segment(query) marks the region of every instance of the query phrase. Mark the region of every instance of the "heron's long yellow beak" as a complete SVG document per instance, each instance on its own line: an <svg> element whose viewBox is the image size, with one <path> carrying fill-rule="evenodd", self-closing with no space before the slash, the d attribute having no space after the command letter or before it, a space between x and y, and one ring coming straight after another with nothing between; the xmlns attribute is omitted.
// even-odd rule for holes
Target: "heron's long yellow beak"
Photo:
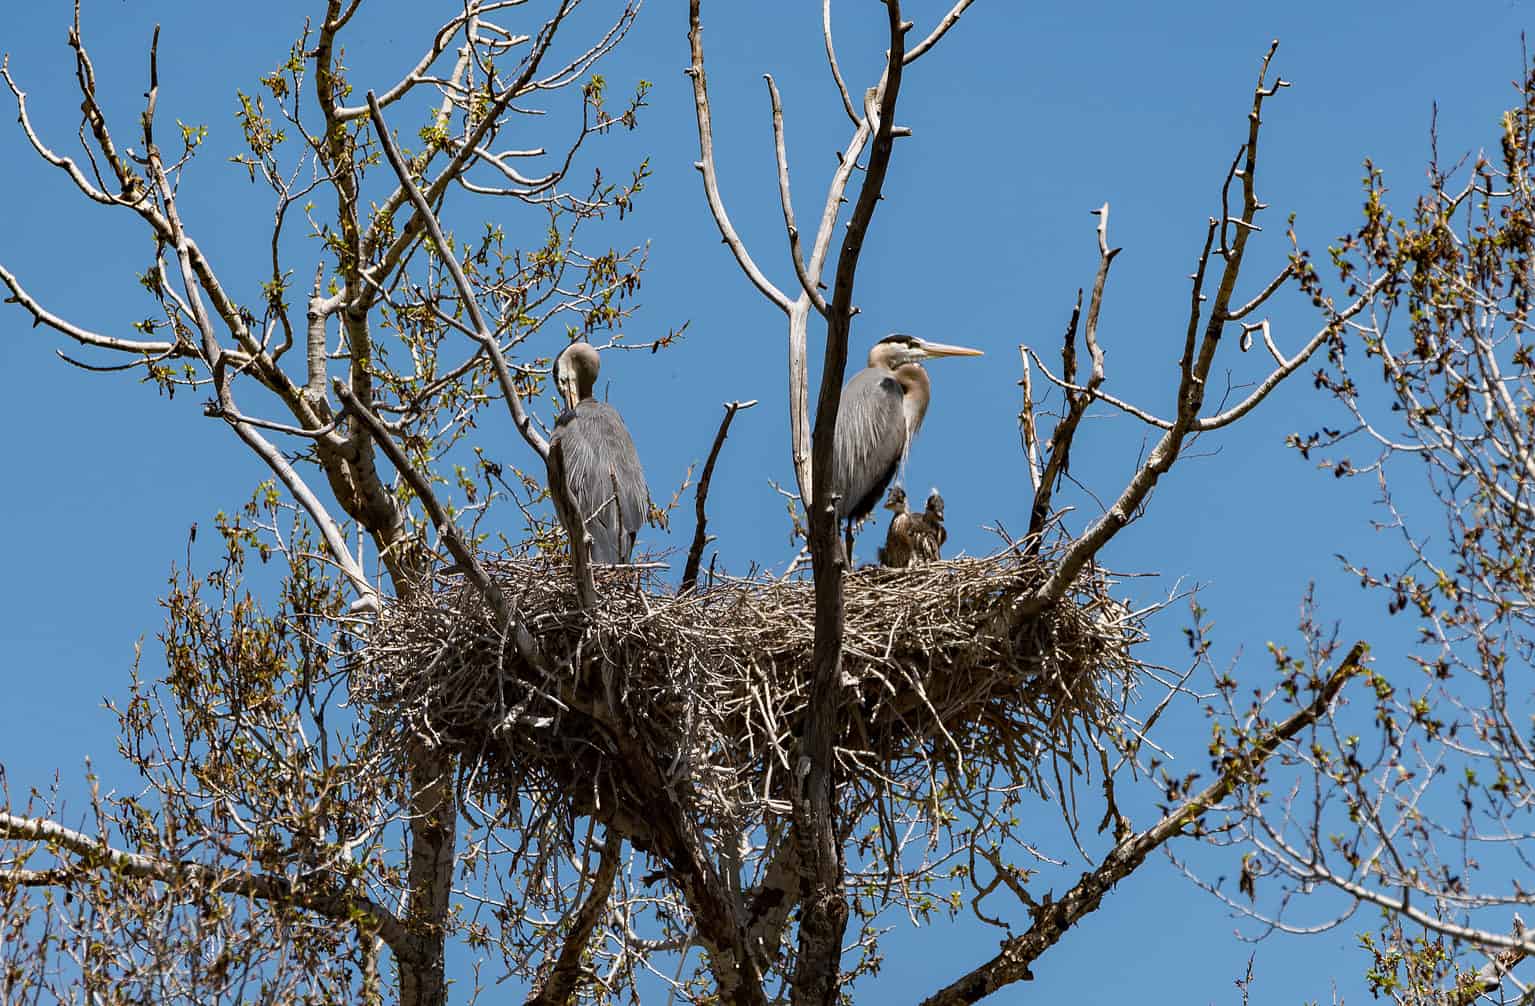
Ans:
<svg viewBox="0 0 1535 1006"><path fill-rule="evenodd" d="M940 344L919 339L921 348L925 354L932 357L947 356L965 356L972 357L984 355L983 351L963 346Z"/></svg>

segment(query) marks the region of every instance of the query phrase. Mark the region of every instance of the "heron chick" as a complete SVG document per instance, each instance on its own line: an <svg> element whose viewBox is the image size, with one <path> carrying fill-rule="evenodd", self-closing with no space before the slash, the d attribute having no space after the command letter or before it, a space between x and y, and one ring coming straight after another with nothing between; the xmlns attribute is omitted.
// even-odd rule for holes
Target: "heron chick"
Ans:
<svg viewBox="0 0 1535 1006"><path fill-rule="evenodd" d="M889 568L904 568L911 565L914 553L912 536L914 516L910 513L905 490L898 485L890 488L884 508L892 511L884 546L878 551L878 561L881 566Z"/></svg>
<svg viewBox="0 0 1535 1006"><path fill-rule="evenodd" d="M930 493L924 511L911 517L913 527L911 533L914 557L917 562L935 562L941 559L940 549L948 537L944 525L944 501L935 487Z"/></svg>
<svg viewBox="0 0 1535 1006"><path fill-rule="evenodd" d="M550 440L548 463L549 483L557 515L573 541L582 532L590 536L590 559L598 563L629 563L638 530L649 509L648 490L634 443L617 410L592 396L600 366L599 352L587 343L573 342L555 358L552 370L554 382L567 408L557 419ZM564 493L557 490L557 482L563 484Z"/></svg>
<svg viewBox="0 0 1535 1006"><path fill-rule="evenodd" d="M931 383L921 361L938 357L983 355L981 350L926 341L911 335L896 333L882 339L869 350L867 367L854 376L843 389L835 430L831 491L837 495L837 520L845 522L846 559L851 566L853 529L869 515L893 480L920 429L931 399Z"/></svg>

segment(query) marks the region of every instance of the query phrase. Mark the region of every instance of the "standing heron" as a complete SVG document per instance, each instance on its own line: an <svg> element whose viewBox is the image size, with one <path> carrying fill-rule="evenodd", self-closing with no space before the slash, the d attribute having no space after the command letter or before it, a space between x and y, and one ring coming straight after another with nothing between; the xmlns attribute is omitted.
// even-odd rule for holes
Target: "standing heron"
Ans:
<svg viewBox="0 0 1535 1006"><path fill-rule="evenodd" d="M615 408L593 398L592 392L601 366L598 352L588 344L575 341L554 358L553 379L567 407L557 419L550 441L548 464L549 483L558 517L573 541L583 530L590 535L590 559L599 563L628 563L639 527L649 508L648 489L632 438Z"/></svg>
<svg viewBox="0 0 1535 1006"><path fill-rule="evenodd" d="M931 343L905 333L886 336L870 349L867 366L844 386L835 431L831 490L839 496L835 507L838 520L846 522L845 538L847 559L851 562L854 525L869 515L901 466L922 423L930 401L930 380L920 361L940 356L982 356L982 351L966 347Z"/></svg>
<svg viewBox="0 0 1535 1006"><path fill-rule="evenodd" d="M884 508L892 511L884 546L879 550L878 559L880 565L887 568L898 569L910 566L914 554L912 536L914 516L910 513L905 489L894 485L890 489Z"/></svg>

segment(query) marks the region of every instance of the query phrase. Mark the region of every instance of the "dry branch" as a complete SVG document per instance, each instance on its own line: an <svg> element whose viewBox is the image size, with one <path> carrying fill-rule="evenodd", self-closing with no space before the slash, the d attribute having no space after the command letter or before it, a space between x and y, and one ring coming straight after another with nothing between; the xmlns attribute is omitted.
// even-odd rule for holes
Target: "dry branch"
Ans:
<svg viewBox="0 0 1535 1006"><path fill-rule="evenodd" d="M707 92L707 80L704 68L700 0L690 0L690 32L691 62L686 71L692 82L700 148L700 158L694 165L703 178L708 204L725 243L746 275L765 297L786 312L790 310L791 300L771 282L756 264L728 216L720 193L714 157L712 119Z"/></svg>
<svg viewBox="0 0 1535 1006"><path fill-rule="evenodd" d="M696 527L679 587L679 593L689 592L696 585L703 552L708 540L707 531L706 502L715 464L727 436L732 420L738 411L757 405L756 399L744 402L736 401L725 404L726 413L722 420L703 469L695 495Z"/></svg>
<svg viewBox="0 0 1535 1006"><path fill-rule="evenodd" d="M1362 673L1366 645L1359 641L1325 681L1318 682L1312 701L1282 722L1265 731L1247 751L1229 756L1215 782L1163 817L1158 823L1119 842L1103 861L1058 900L1046 900L1032 907L1034 922L1027 932L1004 941L1001 953L921 1002L921 1006L961 1006L976 1002L1017 981L1031 979L1030 965L1085 916L1096 910L1113 886L1136 870L1153 851L1184 832L1238 788L1256 779L1266 761L1299 733L1328 714L1334 699L1349 680Z"/></svg>
<svg viewBox="0 0 1535 1006"><path fill-rule="evenodd" d="M839 537L832 474L835 431L847 361L855 279L862 249L878 203L893 151L894 119L902 78L905 35L911 25L902 21L899 0L885 0L889 40L885 70L878 85L865 92L864 121L871 130L870 153L839 251L828 309L822 372L811 442L812 495L807 515L815 594L814 641L810 663L811 687L800 752L806 766L802 790L795 798L795 835L808 877L800 915L798 955L792 981L795 1002L832 1006L840 991L839 967L849 908L844 888L845 854L836 816L836 767L833 756L836 737L846 722L837 712L844 671L845 615L844 573L850 560Z"/></svg>
<svg viewBox="0 0 1535 1006"><path fill-rule="evenodd" d="M605 837L599 853L599 863L586 899L573 919L558 956L547 978L526 1000L526 1006L564 1006L573 1001L586 972L584 961L593 932L600 920L613 887L623 843L617 833L610 831Z"/></svg>
<svg viewBox="0 0 1535 1006"><path fill-rule="evenodd" d="M1189 438L1203 429L1200 414L1213 364L1232 311L1231 305L1249 237L1260 229L1254 219L1266 206L1256 198L1256 176L1263 102L1289 83L1276 77L1273 86L1266 86L1268 70L1278 42L1273 43L1262 60L1248 118L1248 133L1226 174L1222 190L1222 216L1210 220L1203 249L1194 272L1189 313L1179 371L1176 418L1165 424L1116 400L1114 404L1131 411L1165 431L1106 512L1068 545L1057 567L1028 602L1029 606L1048 603L1078 575L1110 540L1130 523L1161 477L1173 468ZM1113 254L1106 242L1107 206L1100 210L1099 236L1100 266L1089 311L1088 342L1095 366L1085 386L1077 386L1074 359L1075 312L1065 340L1062 378L1055 383L1067 390L1071 405L1055 431L1031 519L1031 533L1037 533L1048 516L1053 471L1064 471L1066 460L1056 458L1057 447L1068 449L1087 404L1101 395L1102 363L1095 341L1096 304ZM1326 339L1324 334L1308 343L1309 350L1284 364L1235 409L1208 421L1210 430L1235 420L1256 405ZM1372 285L1341 313L1331 314L1323 332L1331 331L1371 301L1378 287ZM1206 309L1205 280L1212 253L1221 259L1214 297ZM1231 183L1240 178L1243 203L1235 215L1226 207Z"/></svg>

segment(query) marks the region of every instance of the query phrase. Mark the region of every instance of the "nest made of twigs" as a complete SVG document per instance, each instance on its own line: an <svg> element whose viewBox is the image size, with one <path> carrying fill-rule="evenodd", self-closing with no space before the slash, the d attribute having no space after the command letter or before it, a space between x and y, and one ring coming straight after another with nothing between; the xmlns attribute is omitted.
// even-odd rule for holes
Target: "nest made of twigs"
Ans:
<svg viewBox="0 0 1535 1006"><path fill-rule="evenodd" d="M524 626L544 665L532 666L475 589L460 577L439 578L385 608L363 652L352 685L370 705L379 742L399 748L424 741L458 750L476 789L566 802L572 813L599 813L622 826L643 831L645 787L626 785L625 742L642 742L670 780L685 777L704 822L735 823L763 808L780 811L796 765L795 741L808 699L815 620L814 588L810 581L716 578L709 587L680 596L660 592L648 572L615 568L598 575L599 605L582 611L565 561L548 557L486 564ZM860 570L846 578L842 700L847 712L838 748L846 779L889 778L900 764L939 758L953 766L978 759L999 763L1022 784L1039 784L1039 768L1049 757L1076 759L1084 731L1113 729L1138 667L1129 650L1142 636L1137 617L1110 595L1111 580L1099 572L1086 575L1068 596L1032 615L1020 615L1017 602L1044 578L1050 561L1012 548L987 558L959 558L903 570Z"/></svg>

